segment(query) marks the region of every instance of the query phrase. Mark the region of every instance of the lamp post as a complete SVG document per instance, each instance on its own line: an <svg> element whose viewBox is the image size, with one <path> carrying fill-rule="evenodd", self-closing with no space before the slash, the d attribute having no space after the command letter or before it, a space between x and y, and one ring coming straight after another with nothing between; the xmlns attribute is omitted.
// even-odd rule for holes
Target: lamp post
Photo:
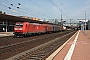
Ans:
<svg viewBox="0 0 90 60"><path fill-rule="evenodd" d="M86 30L86 11L84 11L85 13L85 32ZM86 35L86 32L85 33Z"/></svg>

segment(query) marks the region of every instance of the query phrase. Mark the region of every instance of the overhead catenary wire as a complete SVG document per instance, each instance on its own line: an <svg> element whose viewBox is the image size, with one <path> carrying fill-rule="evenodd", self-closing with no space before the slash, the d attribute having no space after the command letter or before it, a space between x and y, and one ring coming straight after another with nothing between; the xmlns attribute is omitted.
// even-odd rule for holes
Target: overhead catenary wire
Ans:
<svg viewBox="0 0 90 60"><path fill-rule="evenodd" d="M55 15L53 13L42 7L34 2L30 0L28 0L43 10L51 14L51 15Z"/></svg>
<svg viewBox="0 0 90 60"><path fill-rule="evenodd" d="M50 11L49 11L46 9L40 6L36 3L32 2L34 1L28 0L31 2L36 5L41 9L44 11L48 12L48 13L52 15L48 15L45 13L43 13L39 11L32 10L32 9L22 5L21 2L19 2L17 3L11 0L3 0L3 3L1 3L8 6L8 7L9 9L19 11L19 13L25 14L24 13L27 15L28 14L32 16L39 17L47 17L51 19L53 19L55 17L53 13ZM57 5L51 0L53 5L55 5L56 6L59 11L60 9L60 12L64 13L65 17L66 15L62 10L59 6L58 8L58 5ZM9 4L10 6L7 5ZM6 3L5 4L5 2L6 2ZM38 14L38 15L37 16L37 14ZM58 16L59 16L59 15L58 14ZM57 16L56 15L56 17L57 17ZM67 17L68 17L68 16L67 15ZM7 4L7 3L8 3L8 4Z"/></svg>
<svg viewBox="0 0 90 60"><path fill-rule="evenodd" d="M58 0L67 12L69 15L70 13L70 12L63 2L61 1L63 0ZM71 17L70 15L69 18Z"/></svg>
<svg viewBox="0 0 90 60"><path fill-rule="evenodd" d="M11 10L15 10L19 12L17 13L22 13L22 15L24 15L27 14L25 15L29 14L33 16L35 16L35 15L28 13L24 11L22 11L19 9L14 8L3 4L0 4L1 5L10 9ZM13 6L16 7L18 6ZM6 9L5 8L5 10L6 10Z"/></svg>
<svg viewBox="0 0 90 60"><path fill-rule="evenodd" d="M69 16L65 14L61 8L55 3L51 0L47 0L50 2L52 3L50 4L52 4L61 12L68 18L69 18Z"/></svg>
<svg viewBox="0 0 90 60"><path fill-rule="evenodd" d="M36 15L29 13L25 10L20 10L23 8L20 7L19 9L19 6L13 4L13 6L6 6L9 8L9 9L19 11L19 13L26 14L27 15L28 14L32 16L36 16ZM11 4L12 5L12 3L6 0L5 0L8 4L9 5ZM4 3L5 3L5 2L4 1Z"/></svg>
<svg viewBox="0 0 90 60"><path fill-rule="evenodd" d="M15 14L10 10L11 9L10 7L6 6L7 5L0 4L0 6L5 7L3 8L10 8L10 9L8 9L7 10L5 9L4 11L8 11L9 13L9 15L13 15ZM13 10L17 10L13 8L12 8L12 11ZM21 13L22 15L22 12L17 13L20 14ZM6 12L6 14L7 14L7 13ZM11 14L11 13L12 13L13 14Z"/></svg>
<svg viewBox="0 0 90 60"><path fill-rule="evenodd" d="M49 16L48 16L40 12L38 12L33 9L33 10L25 6L23 6L19 3L17 4L21 5L20 8L25 10L36 15L38 16L36 17L40 17L36 14L39 13L40 13L41 17L42 15L49 18L51 17ZM10 1L7 2L10 2L16 5L16 4ZM19 7L18 6L18 8L19 8Z"/></svg>
<svg viewBox="0 0 90 60"><path fill-rule="evenodd" d="M23 8L28 11L30 12L31 11L33 13L35 13L35 16L38 12L40 16L41 15L42 17L42 15L49 18L53 18L53 17L46 15L46 14L39 11L35 11L35 9L33 9L33 10L25 6L22 6L21 4L21 8ZM34 3L34 2L33 1L33 3ZM40 6L39 5L39 7L40 7ZM45 10L45 9L44 8L44 10Z"/></svg>
<svg viewBox="0 0 90 60"><path fill-rule="evenodd" d="M26 14L30 14L32 12L33 14L31 15L36 16L36 15L38 16L34 10L30 11L31 9L28 9L25 7L22 6L20 8L18 7L18 9L15 9L18 10L19 9L21 11L21 9L25 11ZM12 8L17 7L16 5L15 2L8 1L6 0L8 3L11 4L11 6L13 5L15 7ZM40 13L40 15L42 16L42 15L44 16L50 18L50 16L45 15L44 13L38 12L37 13ZM27 12L30 12L30 13L27 13ZM11 7L8 7L11 8ZM26 12L26 11L28 11Z"/></svg>

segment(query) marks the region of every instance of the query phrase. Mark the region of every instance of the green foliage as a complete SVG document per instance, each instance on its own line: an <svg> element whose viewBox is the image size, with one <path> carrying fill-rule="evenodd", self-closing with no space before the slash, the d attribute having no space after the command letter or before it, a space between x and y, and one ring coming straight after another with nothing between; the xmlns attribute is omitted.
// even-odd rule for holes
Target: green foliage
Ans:
<svg viewBox="0 0 90 60"><path fill-rule="evenodd" d="M6 14L4 11L4 13L1 11L0 10L0 14Z"/></svg>
<svg viewBox="0 0 90 60"><path fill-rule="evenodd" d="M5 12L2 14L7 14Z"/></svg>
<svg viewBox="0 0 90 60"><path fill-rule="evenodd" d="M0 11L0 14L2 14L2 11Z"/></svg>

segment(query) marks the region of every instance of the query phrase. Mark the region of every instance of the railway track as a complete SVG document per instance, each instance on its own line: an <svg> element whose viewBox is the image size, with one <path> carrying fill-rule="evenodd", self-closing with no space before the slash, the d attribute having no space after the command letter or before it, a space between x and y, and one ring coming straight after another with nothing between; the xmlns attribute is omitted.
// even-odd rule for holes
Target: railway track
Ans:
<svg viewBox="0 0 90 60"><path fill-rule="evenodd" d="M50 36L52 34L44 34L46 35L42 35L38 36L40 35L36 36L33 36L25 38L19 38L7 37L0 37L0 47L5 46L6 46L19 43L22 42L30 40L34 40L39 39ZM40 36L41 36L41 37L40 38Z"/></svg>
<svg viewBox="0 0 90 60"><path fill-rule="evenodd" d="M19 38L7 37L0 37L0 47L5 46L6 46L19 43L22 42L31 40L35 40L44 38L50 36L57 34L58 33L53 33L51 34L46 34L42 35L38 36L40 35L34 36L23 38ZM64 34L66 32L62 32L60 33L58 34Z"/></svg>
<svg viewBox="0 0 90 60"><path fill-rule="evenodd" d="M38 46L50 41L49 41L63 35L69 33L69 32L67 32L62 34L55 34L55 35L50 35L50 36L47 36L40 39L36 39L36 40L28 40L28 41L24 41L24 42L16 43L16 44L12 44L7 46L2 46L0 47L0 59L4 60L4 59L6 59L14 55L21 53L20 53L30 49L32 50L32 53L35 53L35 51L31 49L35 47L37 48L36 46ZM43 50L40 46L40 49L37 50L37 51L40 51ZM46 47L43 47L44 49L46 49ZM48 44L50 46L52 44L50 43L50 45ZM53 37L51 38L51 37ZM36 49L35 49L36 50ZM34 52L33 51L34 51ZM28 54L28 53L27 53ZM42 54L41 54L42 55Z"/></svg>
<svg viewBox="0 0 90 60"><path fill-rule="evenodd" d="M0 40L0 49L6 47L19 44L31 41L39 39L49 38L47 37L57 35L57 33L51 33L53 34L48 34L37 36L30 37L24 38L19 38L7 37L1 37ZM66 31L67 32L64 32L58 33L62 35L68 32Z"/></svg>
<svg viewBox="0 0 90 60"><path fill-rule="evenodd" d="M42 45L32 49L33 50L29 50L23 53L17 55L6 60L12 60L10 59L17 60L44 60L53 52L60 46L69 38L76 32L72 32L72 33L67 34L61 37L60 37L48 42L49 43L42 44Z"/></svg>

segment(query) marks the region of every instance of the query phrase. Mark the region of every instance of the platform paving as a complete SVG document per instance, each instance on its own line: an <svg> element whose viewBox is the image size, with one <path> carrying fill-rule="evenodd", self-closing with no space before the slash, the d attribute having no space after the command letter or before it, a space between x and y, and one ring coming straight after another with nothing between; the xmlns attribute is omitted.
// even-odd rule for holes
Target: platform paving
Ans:
<svg viewBox="0 0 90 60"><path fill-rule="evenodd" d="M13 32L0 32L0 37L11 36L13 35Z"/></svg>
<svg viewBox="0 0 90 60"><path fill-rule="evenodd" d="M48 59L48 60L90 60L90 30L86 30L86 35L80 30L78 32L76 32L76 34L74 34L74 35L69 41L57 54L54 55L54 57L52 57L52 59ZM79 33L79 34L78 34ZM77 37L76 36L77 36ZM76 39L77 38L77 39Z"/></svg>

